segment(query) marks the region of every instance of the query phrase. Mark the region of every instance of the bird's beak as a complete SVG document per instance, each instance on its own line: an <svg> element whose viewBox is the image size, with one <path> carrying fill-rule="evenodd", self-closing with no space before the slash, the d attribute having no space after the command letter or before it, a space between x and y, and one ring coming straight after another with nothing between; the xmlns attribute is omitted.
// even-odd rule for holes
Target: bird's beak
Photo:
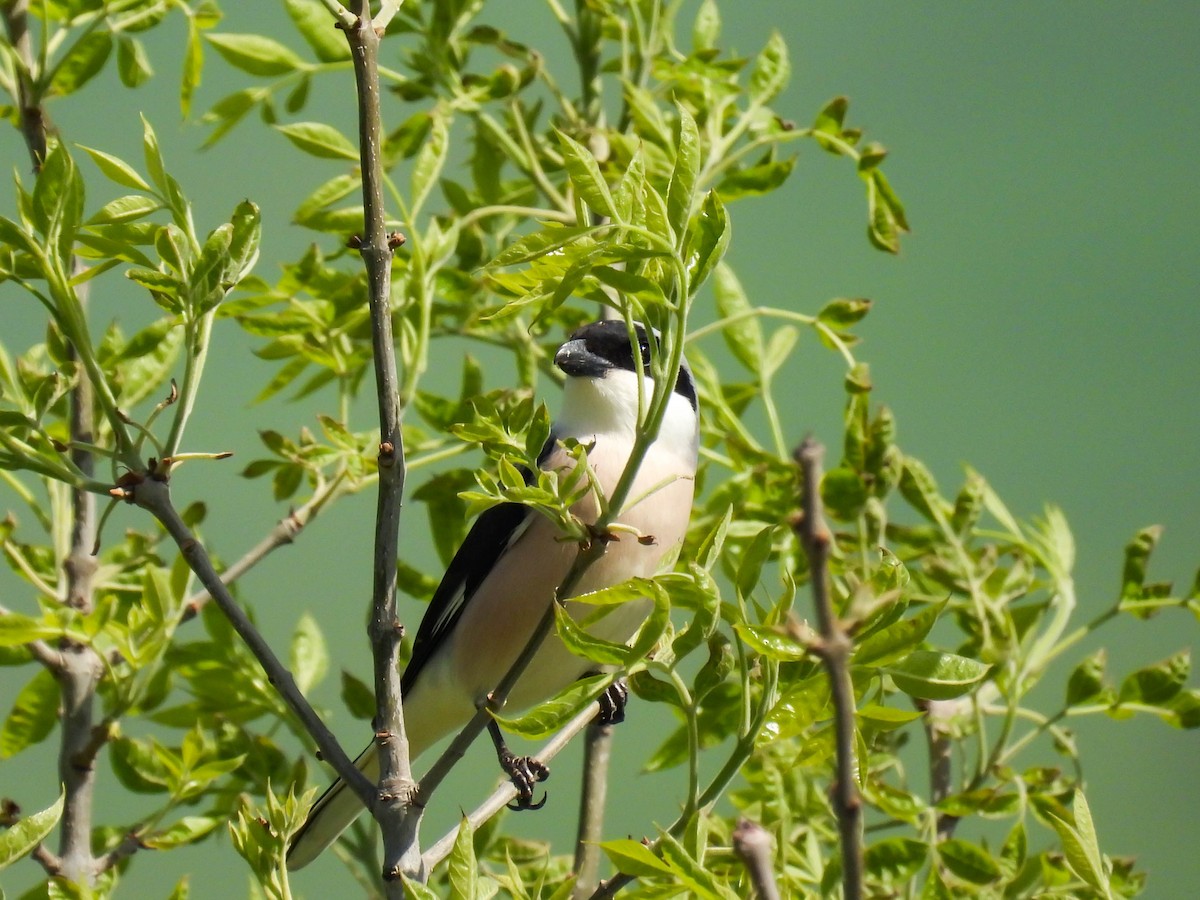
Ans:
<svg viewBox="0 0 1200 900"><path fill-rule="evenodd" d="M580 377L601 377L612 365L609 361L589 351L584 340L580 339L569 340L561 346L556 353L554 361L556 366L569 376Z"/></svg>

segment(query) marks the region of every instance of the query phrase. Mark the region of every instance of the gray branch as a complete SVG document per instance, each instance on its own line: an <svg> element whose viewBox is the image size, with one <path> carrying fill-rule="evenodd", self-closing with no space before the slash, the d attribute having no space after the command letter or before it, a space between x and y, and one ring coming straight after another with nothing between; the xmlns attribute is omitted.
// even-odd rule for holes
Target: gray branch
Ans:
<svg viewBox="0 0 1200 900"><path fill-rule="evenodd" d="M770 833L759 824L744 818L739 820L732 834L733 849L746 868L758 900L779 900L780 894L774 877L772 861L772 843Z"/></svg>
<svg viewBox="0 0 1200 900"><path fill-rule="evenodd" d="M832 539L824 519L820 490L824 448L809 437L795 451L795 458L801 469L803 516L794 528L809 559L811 586L820 639L813 644L813 650L821 659L829 676L835 715L836 768L832 799L839 826L843 868L843 888L845 900L859 900L863 895L863 853L862 802L858 789L859 768L855 750L855 698L850 673L851 641L835 613L829 589L828 561Z"/></svg>
<svg viewBox="0 0 1200 900"><path fill-rule="evenodd" d="M368 805L380 825L384 842L383 876L390 895L402 896L397 876L401 870L419 872L419 847L416 840L421 810L411 805L415 792L401 702L401 685L398 663L402 629L396 607L396 580L400 514L407 467L402 438L398 372L391 325L391 269L393 250L403 239L386 231L378 53L382 30L394 10L394 4L383 3L379 28L372 20L369 0L359 0L357 21L342 25L352 53L358 104L359 143L364 207L364 232L358 242L367 276L380 433L378 460L379 479L374 552L372 613L369 632L373 652L380 776L376 801Z"/></svg>

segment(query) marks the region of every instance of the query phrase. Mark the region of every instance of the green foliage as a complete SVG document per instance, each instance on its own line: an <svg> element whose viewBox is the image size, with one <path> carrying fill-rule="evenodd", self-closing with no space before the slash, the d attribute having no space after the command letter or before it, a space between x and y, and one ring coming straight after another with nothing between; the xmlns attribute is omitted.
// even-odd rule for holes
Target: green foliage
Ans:
<svg viewBox="0 0 1200 900"><path fill-rule="evenodd" d="M1152 716L1175 728L1200 728L1200 701L1186 652L1111 679L1101 650L1066 671L1050 667L1097 627L1200 603L1147 578L1158 529L1146 527L1131 540L1112 605L1097 620L1077 625L1071 530L1056 507L1030 523L1015 519L980 474L968 469L953 497L897 442L895 414L872 400L875 384L852 350L871 300L835 297L812 313L756 305L725 258L740 200L783 188L798 164L799 140L849 160L864 183L868 240L893 253L909 225L884 170L886 151L846 124L847 100L834 98L802 129L773 110L790 78L789 50L778 33L750 60L723 52L718 4L705 0L690 23L676 23L679 6L627 0L562 15L585 86L572 97L538 52L487 23L482 2L405 4L390 22L384 45L386 189L405 242L395 257L391 293L411 497L424 505L442 565L460 542L468 517L502 501L524 503L554 522L567 542L594 539L572 507L595 490L584 445L566 447L579 464L563 477L535 465L549 431L553 346L599 308L657 327L641 440L660 424L685 346L699 386L704 454L691 530L675 570L580 597L556 608L556 636L576 656L625 672L635 695L677 726L645 764L649 772L685 768L680 818L649 842L605 840L610 869L639 879L623 897L745 897L750 883L731 846L729 805L773 834L776 877L785 896L829 895L842 875L828 787L836 773L831 689L802 610L811 571L794 532L800 490L778 403L782 373L798 353L834 352L846 365L844 435L819 490L833 524L830 582L836 613L851 636L858 783L867 811L866 873L871 896L1133 896L1144 876L1102 850L1081 786L1080 755L1065 720L1079 715ZM51 138L0 227L0 280L46 310L46 340L19 353L0 346L0 469L13 512L0 525L5 559L28 590L20 611L0 613L0 659L23 683L0 730L0 758L47 750L59 718L60 683L35 660L60 647L84 647L103 662L95 690L97 742L108 749L100 773L143 801L136 821L96 823L96 851L114 851L128 833L142 846L166 851L209 838L223 822L265 896L290 896L282 856L307 807L309 740L225 619L198 592L184 552L155 528L101 535L93 588L85 603L67 603L71 487L105 495L131 477L165 478L186 458L186 425L202 391L214 320L235 321L273 372L243 399L314 398L325 406L314 427L260 431L264 452L241 472L298 506L279 527L282 544L331 503L374 484L378 430L352 412L371 365L372 337L361 261L349 249L364 229L358 146L307 104L314 79L346 78L351 52L319 0L285 0L291 31L273 36L221 32L215 4L43 3L38 14L52 52L35 60L5 47L2 86L35 107L81 92L109 64L134 89L154 72L139 33L178 13L187 21L179 99L187 116L210 48L247 81L201 116L211 146L258 112L272 152L313 156L313 187L291 216L311 240L269 280L254 270L265 222L249 199L206 235L195 230L192 201L205 187L177 181L147 120L139 165L98 149ZM447 862L412 896L568 897L573 879L567 857L510 836L499 818L475 830L464 819ZM552 735L612 683L609 673L582 680L537 709L499 721L528 738ZM134 334L90 327L85 294L132 286L154 320ZM289 668L308 694L331 668L319 619L303 612L292 627ZM516 383L465 355L458 391L440 394L423 377L459 340L511 359ZM616 604L647 600L648 619L627 647L599 639L588 629ZM27 853L55 827L63 801L0 834L0 865ZM934 789L899 756L902 746L944 740L953 775ZM439 563L402 559L399 588L423 599L434 589ZM343 669L341 702L355 719L374 715L370 686ZM94 389L91 435L72 431L70 406L85 378ZM369 839L346 855L366 885L376 878ZM1043 678L1065 679L1050 713L1030 695ZM978 841L978 820L1004 822L999 849ZM109 461L107 475L83 468L78 453ZM199 504L182 515L193 531L205 520ZM449 469L447 460L478 451L470 464Z"/></svg>

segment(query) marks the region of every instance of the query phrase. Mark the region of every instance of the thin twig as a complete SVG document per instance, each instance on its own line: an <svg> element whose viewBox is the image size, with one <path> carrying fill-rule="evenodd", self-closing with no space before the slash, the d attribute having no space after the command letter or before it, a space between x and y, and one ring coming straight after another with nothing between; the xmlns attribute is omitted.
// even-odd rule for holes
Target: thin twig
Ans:
<svg viewBox="0 0 1200 900"><path fill-rule="evenodd" d="M62 873L62 861L58 856L48 849L44 843L38 843L33 850L30 857L41 866L48 876L55 877Z"/></svg>
<svg viewBox="0 0 1200 900"><path fill-rule="evenodd" d="M574 862L576 878L572 896L576 900L589 896L598 884L601 854L599 844L602 839L613 735L613 725L600 723L598 718L593 718L587 728L584 741L584 758L581 785L581 794Z"/></svg>
<svg viewBox="0 0 1200 900"><path fill-rule="evenodd" d="M849 668L852 642L835 614L830 594L828 565L831 537L824 520L820 489L824 448L813 439L807 437L796 450L794 456L801 469L803 516L794 528L808 556L813 598L820 639L812 647L824 664L829 676L835 714L836 770L832 798L840 833L843 871L843 893L845 900L859 900L863 894L862 800L858 790L859 770L856 754L855 699Z"/></svg>
<svg viewBox="0 0 1200 900"><path fill-rule="evenodd" d="M554 735L533 758L543 763L548 763L562 751L578 733L594 721L599 709L598 704L592 703ZM466 817L475 828L488 820L507 805L517 794L516 786L506 779L495 792ZM423 855L426 871L430 871L447 856L453 847L457 834L455 829L430 846Z"/></svg>
<svg viewBox="0 0 1200 900"><path fill-rule="evenodd" d="M385 1L380 10L380 29L373 23L369 0L359 0L357 22L343 26L352 54L358 103L359 142L364 208L364 230L359 247L367 273L380 434L378 461L379 478L374 551L372 616L369 631L373 651L380 775L377 799L369 806L380 825L384 842L383 875L389 895L403 896L398 876L400 871L416 871L420 851L415 838L421 811L410 804L415 792L402 709L398 657L402 632L396 608L396 579L400 513L406 470L400 418L399 380L391 323L391 270L393 250L403 238L386 232L378 51L382 29L399 4Z"/></svg>
<svg viewBox="0 0 1200 900"><path fill-rule="evenodd" d="M16 74L18 111L21 129L34 172L38 172L46 156L47 148L47 128L45 112L39 100L33 93L32 74L34 63L28 26L28 0L13 0L0 4L0 15L4 20L10 43L21 63L20 71Z"/></svg>
<svg viewBox="0 0 1200 900"><path fill-rule="evenodd" d="M185 560L262 667L270 682L313 739L325 759L363 802L368 807L373 801L376 793L374 786L356 767L302 694L289 670L284 666L221 581L205 549L188 528L171 501L167 484L154 478L148 478L127 493L126 497L153 515L163 526L179 548Z"/></svg>
<svg viewBox="0 0 1200 900"><path fill-rule="evenodd" d="M952 788L952 744L947 723L950 716L957 707L952 701L929 701L925 700L917 704L924 714L924 724L929 754L930 782L930 805L935 807L951 794ZM939 842L951 838L959 818L943 813L937 817L937 838Z"/></svg>
<svg viewBox="0 0 1200 900"><path fill-rule="evenodd" d="M732 843L734 851L746 868L758 900L779 900L780 895L773 871L771 835L760 824L744 818L739 820L732 834Z"/></svg>

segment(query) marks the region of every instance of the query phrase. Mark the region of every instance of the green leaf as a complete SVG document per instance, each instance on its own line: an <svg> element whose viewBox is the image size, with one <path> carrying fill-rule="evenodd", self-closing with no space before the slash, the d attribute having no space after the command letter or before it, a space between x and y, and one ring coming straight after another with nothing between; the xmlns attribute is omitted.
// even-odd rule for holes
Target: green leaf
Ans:
<svg viewBox="0 0 1200 900"><path fill-rule="evenodd" d="M698 861L689 854L682 844L668 833L660 832L658 847L665 861L675 873L675 880L689 889L689 896L709 900L736 900L736 895L729 889L724 886Z"/></svg>
<svg viewBox="0 0 1200 900"><path fill-rule="evenodd" d="M876 167L864 173L868 189L868 236L871 243L879 249L892 253L898 253L900 248L899 240L900 234L909 231L903 206L883 172Z"/></svg>
<svg viewBox="0 0 1200 900"><path fill-rule="evenodd" d="M865 482L858 472L848 467L840 466L824 472L820 484L820 492L822 500L830 516L840 521L852 521L858 517L870 496Z"/></svg>
<svg viewBox="0 0 1200 900"><path fill-rule="evenodd" d="M973 884L982 885L990 884L999 878L1002 874L999 867L989 854L976 845L960 839L950 839L937 844L938 856L947 869L958 877Z"/></svg>
<svg viewBox="0 0 1200 900"><path fill-rule="evenodd" d="M165 850L187 845L199 841L225 822L224 818L209 816L185 816L166 829L156 831L139 839L141 845L150 849Z"/></svg>
<svg viewBox="0 0 1200 900"><path fill-rule="evenodd" d="M310 68L305 62L291 50L277 41L259 34L241 34L219 33L206 35L208 42L232 65L250 74L265 77L287 75L297 70Z"/></svg>
<svg viewBox="0 0 1200 900"><path fill-rule="evenodd" d="M601 843L600 847L608 857L615 869L620 872L639 877L654 877L671 876L675 871L643 844L631 839L618 839Z"/></svg>
<svg viewBox="0 0 1200 900"><path fill-rule="evenodd" d="M192 102L196 89L200 83L203 69L204 53L199 24L196 16L189 16L188 27L180 84L180 108L182 117L186 120L191 116Z"/></svg>
<svg viewBox="0 0 1200 900"><path fill-rule="evenodd" d="M153 70L143 44L136 38L119 37L117 45L117 64L119 77L126 87L135 88L146 82L153 74Z"/></svg>
<svg viewBox="0 0 1200 900"><path fill-rule="evenodd" d="M61 792L56 802L46 809L27 817L21 819L14 825L0 833L0 871L30 852L46 837L58 822L62 814L65 792Z"/></svg>
<svg viewBox="0 0 1200 900"><path fill-rule="evenodd" d="M552 735L599 696L612 681L611 675L604 674L587 677L574 682L554 697L519 717L510 719L497 715L493 716L504 730L531 739L541 739Z"/></svg>
<svg viewBox="0 0 1200 900"><path fill-rule="evenodd" d="M758 532L745 547L739 560L736 578L736 586L739 596L748 598L759 582L763 566L768 560L773 549L776 526L767 526Z"/></svg>
<svg viewBox="0 0 1200 900"><path fill-rule="evenodd" d="M478 868L474 850L474 830L465 814L461 819L457 835L447 862L449 882L452 897L473 900L478 896L479 886Z"/></svg>
<svg viewBox="0 0 1200 900"><path fill-rule="evenodd" d="M688 241L689 256L691 268L689 274L689 290L694 295L724 256L730 240L731 232L726 211L717 192L709 191Z"/></svg>
<svg viewBox="0 0 1200 900"><path fill-rule="evenodd" d="M693 24L692 33L693 50L697 52L715 49L717 40L720 34L721 24L719 8L715 0L704 0L698 10Z"/></svg>
<svg viewBox="0 0 1200 900"><path fill-rule="evenodd" d="M377 709L373 690L364 682L349 672L343 669L341 673L341 698L347 709L354 718L369 721L375 716Z"/></svg>
<svg viewBox="0 0 1200 900"><path fill-rule="evenodd" d="M292 637L290 652L290 667L299 690L303 693L308 693L310 689L324 678L328 670L329 658L324 637L315 619L309 613L305 613L299 618Z"/></svg>
<svg viewBox="0 0 1200 900"><path fill-rule="evenodd" d="M0 647L9 646L18 646L37 640L56 637L62 634L62 629L45 621L14 613L0 615Z"/></svg>
<svg viewBox="0 0 1200 900"><path fill-rule="evenodd" d="M1180 692L1186 683L1190 668L1190 652L1185 650L1161 662L1135 671L1124 679L1120 688L1118 698L1118 703L1142 703L1153 706L1160 706L1168 702Z"/></svg>
<svg viewBox="0 0 1200 900"><path fill-rule="evenodd" d="M556 130L567 174L579 197L596 213L615 219L616 209L608 186L592 153L585 147L563 132Z"/></svg>
<svg viewBox="0 0 1200 900"><path fill-rule="evenodd" d="M57 720L60 695L58 682L48 669L40 669L17 695L12 708L0 731L0 759L12 757L27 747L38 744L49 734Z"/></svg>
<svg viewBox="0 0 1200 900"><path fill-rule="evenodd" d="M952 699L967 693L987 676L990 667L976 660L945 652L917 650L903 659L882 668L892 678L900 690L913 697L924 699Z"/></svg>
<svg viewBox="0 0 1200 900"><path fill-rule="evenodd" d="M868 314L872 305L872 301L861 298L837 298L826 304L819 312L817 318L833 330L839 332L843 332L858 322Z"/></svg>
<svg viewBox="0 0 1200 900"><path fill-rule="evenodd" d="M746 295L739 280L733 270L723 261L716 266L713 287L718 315L723 319L736 319L723 325L722 336L733 355L747 370L756 375L760 373L765 353L761 323L758 317L751 314L755 310Z"/></svg>
<svg viewBox="0 0 1200 900"><path fill-rule="evenodd" d="M677 104L678 128L675 138L675 161L667 196L667 207L668 223L676 236L688 233L700 166L700 147L698 127L691 113L683 105ZM697 279L693 285L694 290L702 279Z"/></svg>
<svg viewBox="0 0 1200 900"><path fill-rule="evenodd" d="M811 656L810 650L799 641L771 627L750 625L745 623L738 623L734 627L739 637L754 651L769 658L786 662L803 660Z"/></svg>
<svg viewBox="0 0 1200 900"><path fill-rule="evenodd" d="M301 122L292 124L273 126L301 151L319 158L341 159L359 162L359 153L357 147L332 126L318 122Z"/></svg>
<svg viewBox="0 0 1200 900"><path fill-rule="evenodd" d="M941 615L947 604L947 600L940 603L928 605L914 616L885 628L869 636L856 646L853 659L855 665L886 666L902 658L926 639L934 624Z"/></svg>
<svg viewBox="0 0 1200 900"><path fill-rule="evenodd" d="M556 603L554 607L557 632L560 639L571 653L600 665L621 666L625 661L628 649L625 645L594 637L586 632L575 620L562 604Z"/></svg>
<svg viewBox="0 0 1200 900"><path fill-rule="evenodd" d="M1059 838L1067 865L1078 877L1105 898L1112 898L1105 874L1093 824L1088 806L1082 791L1076 790L1073 811L1076 822L1072 823L1065 818L1066 811L1062 809L1062 814L1047 806L1043 806L1041 811L1049 820Z"/></svg>
<svg viewBox="0 0 1200 900"><path fill-rule="evenodd" d="M351 58L348 42L341 31L336 28L336 22L326 7L318 0L285 0L286 11L302 37L320 61L328 63L344 61Z"/></svg>
<svg viewBox="0 0 1200 900"><path fill-rule="evenodd" d="M766 45L755 61L749 84L749 91L752 101L757 104L766 104L780 94L786 86L790 77L791 69L786 45L778 30L773 30Z"/></svg>
<svg viewBox="0 0 1200 900"><path fill-rule="evenodd" d="M415 211L420 209L439 178L447 159L449 148L449 133L445 114L434 114L432 118L431 125L426 138L414 162L411 177L411 192L410 209Z"/></svg>
<svg viewBox="0 0 1200 900"><path fill-rule="evenodd" d="M1104 688L1104 677L1107 655L1107 651L1103 646L1078 664L1069 677L1066 692L1066 706L1074 706L1092 700L1101 694Z"/></svg>
<svg viewBox="0 0 1200 900"><path fill-rule="evenodd" d="M50 95L65 96L78 90L102 70L112 50L112 36L106 31L96 31L84 37L70 49L68 54L57 67L52 78L49 90Z"/></svg>
<svg viewBox="0 0 1200 900"><path fill-rule="evenodd" d="M417 881L412 880L401 871L400 878L404 888L404 896L413 900L440 900L437 894L425 885Z"/></svg>
<svg viewBox="0 0 1200 900"><path fill-rule="evenodd" d="M114 182L125 187L148 192L152 190L151 186L127 163L115 156L85 146L81 146L105 176Z"/></svg>
<svg viewBox="0 0 1200 900"><path fill-rule="evenodd" d="M901 885L909 880L924 864L929 852L929 846L924 842L908 838L897 837L880 841L866 848L864 855L864 863L866 872L886 885Z"/></svg>
<svg viewBox="0 0 1200 900"><path fill-rule="evenodd" d="M109 202L87 221L87 225L110 224L135 220L162 208L158 200L142 195L127 195Z"/></svg>
<svg viewBox="0 0 1200 900"><path fill-rule="evenodd" d="M1155 525L1140 529L1125 547L1121 594L1122 598L1140 598L1147 574L1149 559L1162 535L1162 526Z"/></svg>

